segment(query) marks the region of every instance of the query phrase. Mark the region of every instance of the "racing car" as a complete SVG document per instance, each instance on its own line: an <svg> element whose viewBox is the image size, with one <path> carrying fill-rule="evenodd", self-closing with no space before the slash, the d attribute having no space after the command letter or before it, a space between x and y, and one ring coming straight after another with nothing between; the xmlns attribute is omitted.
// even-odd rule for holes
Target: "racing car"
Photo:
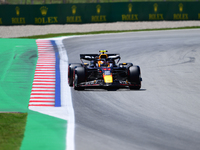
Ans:
<svg viewBox="0 0 200 150"><path fill-rule="evenodd" d="M101 50L100 49L99 54L80 54L80 57L81 63L70 63L68 67L68 82L69 86L74 88L76 90L83 90L88 87L128 87L131 89L139 90L141 87L141 83L142 79L141 76L140 67L136 66L131 63L119 63L119 62L121 58L119 54L107 54L108 50ZM88 63L82 61L84 60L88 62Z"/></svg>

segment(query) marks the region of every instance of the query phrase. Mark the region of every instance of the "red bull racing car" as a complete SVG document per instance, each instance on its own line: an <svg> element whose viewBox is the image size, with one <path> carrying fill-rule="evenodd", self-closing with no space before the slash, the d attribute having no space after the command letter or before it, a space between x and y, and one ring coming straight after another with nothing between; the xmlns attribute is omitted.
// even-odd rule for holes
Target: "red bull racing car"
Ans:
<svg viewBox="0 0 200 150"><path fill-rule="evenodd" d="M128 87L131 89L139 90L141 87L141 83L142 79L141 76L140 67L136 66L131 63L119 63L119 62L121 58L119 54L106 54L107 50L102 50L101 49L100 54L80 54L80 58L82 63L70 63L68 67L68 84L76 90L82 90L88 87ZM84 63L83 60L89 61L89 63Z"/></svg>

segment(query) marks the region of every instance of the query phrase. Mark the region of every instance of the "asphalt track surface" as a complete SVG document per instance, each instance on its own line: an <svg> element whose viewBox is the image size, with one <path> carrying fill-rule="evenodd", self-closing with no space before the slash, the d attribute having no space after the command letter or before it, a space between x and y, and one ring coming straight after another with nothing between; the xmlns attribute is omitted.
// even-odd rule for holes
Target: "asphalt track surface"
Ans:
<svg viewBox="0 0 200 150"><path fill-rule="evenodd" d="M134 90L132 91L127 88L107 90L105 89L88 89L84 91L74 91L72 88L72 97L75 114L75 150L155 150L200 150L200 56L200 30L196 29L193 30L182 30L160 31L140 32L96 35L77 37L64 40L64 44L68 54L69 62L80 62L79 57L79 53L98 53L98 50L105 49L112 53L120 53L122 58L120 62L130 62L141 67L143 81L141 90L138 91Z"/></svg>

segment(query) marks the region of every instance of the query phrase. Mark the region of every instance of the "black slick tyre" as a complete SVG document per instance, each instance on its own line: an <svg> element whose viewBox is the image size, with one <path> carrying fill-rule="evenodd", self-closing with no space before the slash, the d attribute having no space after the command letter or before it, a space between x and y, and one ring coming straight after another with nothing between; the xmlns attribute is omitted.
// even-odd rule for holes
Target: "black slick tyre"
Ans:
<svg viewBox="0 0 200 150"><path fill-rule="evenodd" d="M71 63L70 65L69 63L68 70L68 83L71 88L73 85L73 78L74 68L77 66L81 66L81 63Z"/></svg>
<svg viewBox="0 0 200 150"><path fill-rule="evenodd" d="M84 90L84 87L80 87L80 85L79 84L83 82L85 82L85 68L81 66L77 67L75 67L74 72L74 76L73 74L74 78L73 83L73 88L76 90Z"/></svg>
<svg viewBox="0 0 200 150"><path fill-rule="evenodd" d="M141 87L141 76L140 67L138 66L131 66L130 68L129 66L128 73L128 79L130 83L131 81L131 86L130 84L129 88L135 90L139 90Z"/></svg>

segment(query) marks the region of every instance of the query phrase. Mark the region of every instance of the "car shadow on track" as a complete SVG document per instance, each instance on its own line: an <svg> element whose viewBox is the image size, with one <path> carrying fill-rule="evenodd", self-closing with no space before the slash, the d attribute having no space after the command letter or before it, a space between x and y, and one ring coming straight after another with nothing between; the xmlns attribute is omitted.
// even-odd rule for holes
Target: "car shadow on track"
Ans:
<svg viewBox="0 0 200 150"><path fill-rule="evenodd" d="M112 91L110 92L115 91L146 91L146 89L135 90L131 90L127 87L115 88L111 87L113 88L109 87L105 88L104 86L104 88L100 87L95 87L93 88L86 88L83 90L81 91L97 91L101 92L102 91L103 92L108 91Z"/></svg>

